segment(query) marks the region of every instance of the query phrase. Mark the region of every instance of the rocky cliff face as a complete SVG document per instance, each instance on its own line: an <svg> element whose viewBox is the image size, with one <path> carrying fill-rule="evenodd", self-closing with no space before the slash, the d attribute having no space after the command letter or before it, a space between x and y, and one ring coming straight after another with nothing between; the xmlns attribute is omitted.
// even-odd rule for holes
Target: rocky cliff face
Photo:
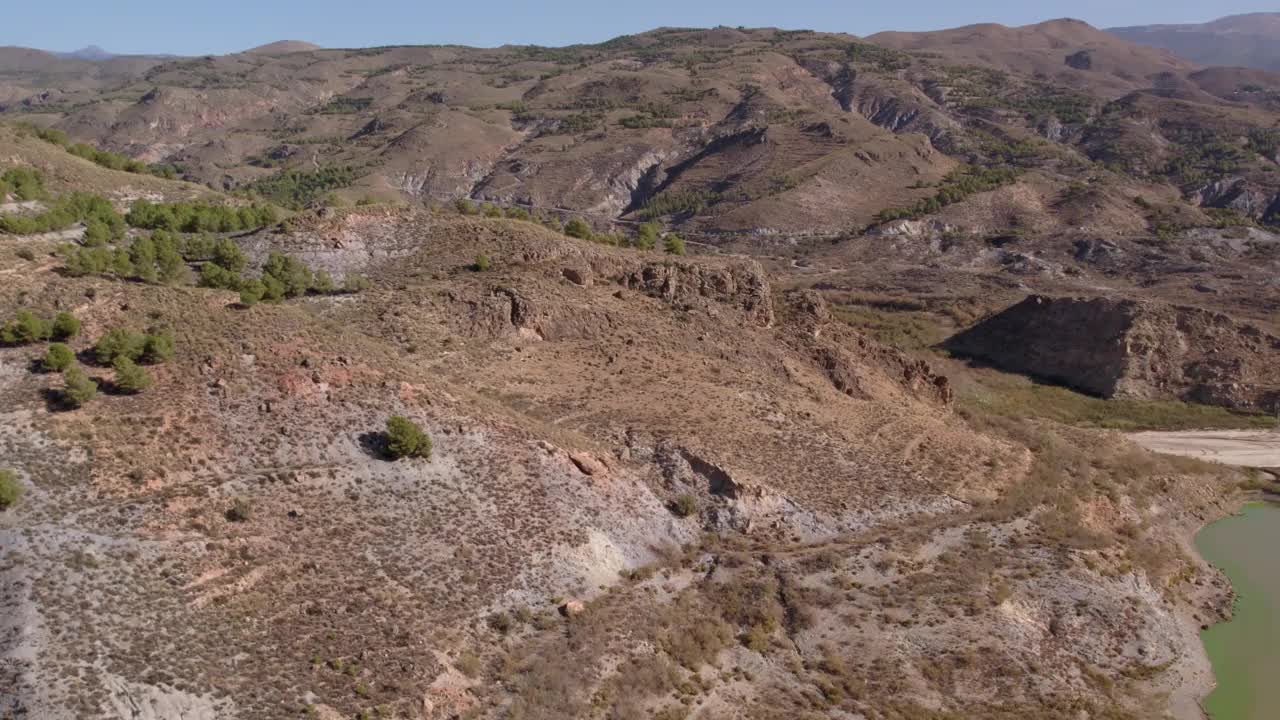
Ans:
<svg viewBox="0 0 1280 720"><path fill-rule="evenodd" d="M1280 356L1280 339L1222 314L1191 307L1101 298L1055 298L1034 295L947 341L947 347L956 353L985 360L1005 369L1048 379L1108 398L1175 399L1236 408L1274 412L1280 409L1280 378L1275 365Z"/></svg>

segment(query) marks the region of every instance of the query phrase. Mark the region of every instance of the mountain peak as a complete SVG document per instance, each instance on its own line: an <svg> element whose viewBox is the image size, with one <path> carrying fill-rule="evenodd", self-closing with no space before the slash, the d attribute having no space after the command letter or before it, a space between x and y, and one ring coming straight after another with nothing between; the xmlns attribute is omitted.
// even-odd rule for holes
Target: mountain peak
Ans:
<svg viewBox="0 0 1280 720"><path fill-rule="evenodd" d="M116 55L96 45L89 45L74 51L63 53L56 53L59 57L96 61L110 59Z"/></svg>
<svg viewBox="0 0 1280 720"><path fill-rule="evenodd" d="M304 52L322 49L321 46L309 42L298 40L280 40L243 51L248 54L273 55L280 55L298 52Z"/></svg>

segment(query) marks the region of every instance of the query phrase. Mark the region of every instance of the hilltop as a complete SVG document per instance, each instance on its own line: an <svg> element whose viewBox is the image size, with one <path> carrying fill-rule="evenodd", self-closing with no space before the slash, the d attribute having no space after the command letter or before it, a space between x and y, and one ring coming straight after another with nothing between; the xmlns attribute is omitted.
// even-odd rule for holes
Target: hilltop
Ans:
<svg viewBox="0 0 1280 720"><path fill-rule="evenodd" d="M243 52L247 54L280 55L321 50L321 46L308 42L296 40L281 40L257 46Z"/></svg>

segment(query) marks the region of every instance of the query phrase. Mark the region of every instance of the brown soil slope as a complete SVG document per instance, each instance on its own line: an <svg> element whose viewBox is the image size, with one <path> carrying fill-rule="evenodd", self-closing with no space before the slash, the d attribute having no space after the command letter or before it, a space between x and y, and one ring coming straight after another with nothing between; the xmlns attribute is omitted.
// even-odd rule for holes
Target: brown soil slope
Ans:
<svg viewBox="0 0 1280 720"><path fill-rule="evenodd" d="M242 308L228 291L62 275L48 258L0 245L9 280L0 285L0 318L23 308L73 310L84 322L78 353L113 326L172 331L177 357L152 369L156 386L137 396L111 390L112 373L83 352L79 361L105 391L78 411L60 408L58 376L31 371L43 345L0 347L0 451L27 493L0 517L0 650L1 711L52 718L285 717L515 718L730 717L1075 717L1081 710L1124 718L1189 717L1207 678L1191 613L1216 618L1223 586L1179 548L1181 528L1217 511L1230 479L1140 453L1121 439L1028 424L991 434L949 410L949 385L925 364L849 330L814 292L779 292L750 258L685 259L576 241L529 224L374 207L307 217L239 240L251 256L281 249L335 273L366 272L373 289ZM418 421L435 440L431 459L391 462L381 455L379 431L392 413Z"/></svg>
<svg viewBox="0 0 1280 720"><path fill-rule="evenodd" d="M1279 338L1218 313L1190 307L1126 300L1031 297L947 341L946 346L953 352L986 360L1006 369L1058 381L1100 396L1148 399L1174 399L1244 409L1258 409L1274 412L1280 409Z"/></svg>

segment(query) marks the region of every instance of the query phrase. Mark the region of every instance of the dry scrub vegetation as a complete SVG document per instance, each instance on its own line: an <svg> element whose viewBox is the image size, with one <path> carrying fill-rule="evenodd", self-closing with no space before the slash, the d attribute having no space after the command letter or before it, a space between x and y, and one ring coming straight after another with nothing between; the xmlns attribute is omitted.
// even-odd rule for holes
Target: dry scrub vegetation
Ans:
<svg viewBox="0 0 1280 720"><path fill-rule="evenodd" d="M44 618L48 631L32 635L7 624L0 641L30 654L2 670L24 707L59 707L78 717L108 716L122 699L221 717L580 718L788 718L1153 717L1196 683L1194 615L1210 621L1225 593L1213 574L1187 554L1182 532L1218 511L1241 478L1226 470L1147 454L1115 435L1039 416L965 406L950 408L951 386L918 361L850 330L812 293L775 293L755 263L739 258L686 259L584 243L519 222L370 209L299 223L296 231L241 239L251 249L269 241L347 271L368 272L374 286L360 295L311 295L245 309L230 290L156 286L39 270L23 287L0 287L0 309L73 310L85 327L70 349L82 354L110 327L171 328L175 353L144 394L105 397L76 411L51 413L40 399L51 378L28 371L40 349L0 348L0 447L28 491L1 516L6 618ZM431 453L390 463L380 448L388 417L402 416L431 436ZM395 257L332 247L373 222ZM479 252L493 259L485 273L471 269Z"/></svg>

